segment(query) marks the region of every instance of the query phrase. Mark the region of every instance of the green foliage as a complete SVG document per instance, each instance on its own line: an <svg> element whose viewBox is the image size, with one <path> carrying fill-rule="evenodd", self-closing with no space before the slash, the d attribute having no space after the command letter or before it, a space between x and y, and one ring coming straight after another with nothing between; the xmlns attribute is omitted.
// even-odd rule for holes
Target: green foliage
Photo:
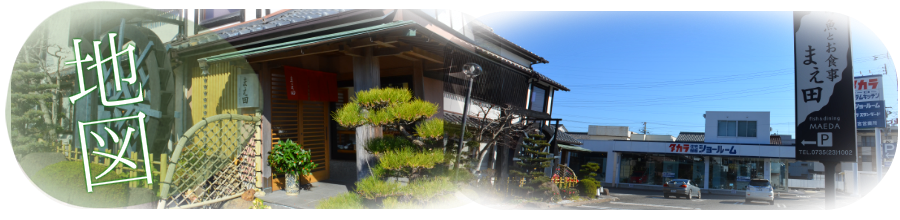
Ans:
<svg viewBox="0 0 900 220"><path fill-rule="evenodd" d="M593 178L597 176L596 171L600 169L599 164L594 162L590 162L581 166L580 171L579 169L579 174L582 178L578 184L578 186L586 196L591 196L595 194L597 189L601 186L599 181Z"/></svg>
<svg viewBox="0 0 900 220"><path fill-rule="evenodd" d="M374 199L382 197L396 196L401 194L400 184L395 182L389 182L383 181L379 179L374 176L370 176L356 182L356 191L361 197L369 199Z"/></svg>
<svg viewBox="0 0 900 220"><path fill-rule="evenodd" d="M396 170L407 168L412 168L416 169L425 168L429 169L435 167L435 165L444 161L445 155L443 151L439 149L420 151L410 148L405 148L403 149L385 152L379 157L380 165L383 169Z"/></svg>
<svg viewBox="0 0 900 220"><path fill-rule="evenodd" d="M439 139L443 137L444 133L444 121L440 119L431 119L418 124L416 127L417 136L428 139Z"/></svg>
<svg viewBox="0 0 900 220"><path fill-rule="evenodd" d="M271 209L271 207L269 206L264 204L264 201L259 198L255 198L252 202L252 205L248 208L251 209Z"/></svg>
<svg viewBox="0 0 900 220"><path fill-rule="evenodd" d="M280 140L272 149L268 158L269 164L277 173L293 174L299 176L308 176L318 165L311 161L311 154L309 151L305 150L298 144L290 140L284 141Z"/></svg>
<svg viewBox="0 0 900 220"><path fill-rule="evenodd" d="M58 145L55 134L64 130L58 123L64 116L57 113L57 121L52 121L52 105L56 105L52 99L54 90L58 88L55 84L51 84L47 75L40 72L40 65L33 63L19 63L15 64L11 77L10 90L9 98L10 103L9 107L11 113L9 134L14 153L21 156L34 152L51 152ZM42 103L45 108L40 108Z"/></svg>
<svg viewBox="0 0 900 220"><path fill-rule="evenodd" d="M357 92L354 100L332 113L334 120L344 127L356 127L365 125L382 126L388 130L399 131L403 136L387 136L365 140L366 150L376 155L379 163L371 167L372 175L357 181L355 193L336 196L320 203L320 208L360 208L368 206L374 206L386 208L422 208L452 193L456 188L448 174L446 166L439 165L449 160L443 149L430 147L426 142L433 143L444 136L444 121L438 119L424 120L437 112L438 105L414 98L409 90L396 88L381 88ZM390 177L407 176L410 182L406 186L394 181L385 181Z"/></svg>
<svg viewBox="0 0 900 220"><path fill-rule="evenodd" d="M79 160L73 161L65 161L50 165L37 172L32 180L36 185L49 195L61 201L74 205L93 208L104 208L123 207L137 204L128 204L129 190L126 183L119 183L106 185L94 186L91 193L87 192L83 161ZM92 179L95 183L118 180L126 178L112 171L99 179ZM96 176L106 170L107 166L101 164L89 163L90 173ZM146 201L137 201L141 203Z"/></svg>
<svg viewBox="0 0 900 220"><path fill-rule="evenodd" d="M552 198L556 195L548 185L550 178L545 176L543 172L545 168L549 167L552 159L546 156L550 154L544 151L549 145L542 135L534 134L527 137L523 146L523 153L518 157L521 161L517 164L521 170L510 170L510 174L517 179L521 178L525 178L527 183L519 189L527 196L532 197L544 196L540 199Z"/></svg>
<svg viewBox="0 0 900 220"><path fill-rule="evenodd" d="M384 137L378 137L369 139L366 144L366 150L375 154L380 154L385 152L394 151L402 149L409 148L415 146L407 138L386 136Z"/></svg>
<svg viewBox="0 0 900 220"><path fill-rule="evenodd" d="M336 196L325 199L321 201L316 205L316 209L363 209L367 207L365 207L359 194L352 192L346 192L348 193L343 193Z"/></svg>
<svg viewBox="0 0 900 220"><path fill-rule="evenodd" d="M341 126L350 128L364 125L368 120L360 113L361 109L358 103L350 102L345 104L331 115L333 119L341 125Z"/></svg>

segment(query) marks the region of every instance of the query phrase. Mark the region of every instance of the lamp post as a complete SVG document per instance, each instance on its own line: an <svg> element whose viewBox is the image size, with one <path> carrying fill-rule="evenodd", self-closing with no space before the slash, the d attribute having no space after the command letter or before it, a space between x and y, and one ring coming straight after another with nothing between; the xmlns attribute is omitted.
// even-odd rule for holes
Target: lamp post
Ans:
<svg viewBox="0 0 900 220"><path fill-rule="evenodd" d="M470 82L469 83L468 90L464 105L462 120L461 129L461 133L459 139L456 161L455 164L456 168L455 175L458 182L458 176L461 151L463 146L463 141L467 124L468 112L471 94L474 78L481 74L482 70L481 66L475 63L467 63L463 65L462 70Z"/></svg>

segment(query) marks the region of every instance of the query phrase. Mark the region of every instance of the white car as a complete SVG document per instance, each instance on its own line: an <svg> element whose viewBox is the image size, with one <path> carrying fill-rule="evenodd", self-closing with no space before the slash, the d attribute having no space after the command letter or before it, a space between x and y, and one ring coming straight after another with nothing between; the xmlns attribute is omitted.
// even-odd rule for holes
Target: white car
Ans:
<svg viewBox="0 0 900 220"><path fill-rule="evenodd" d="M765 179L752 179L746 189L746 193L745 202L749 203L752 201L767 201L771 205L775 205L774 198L774 190L769 181Z"/></svg>

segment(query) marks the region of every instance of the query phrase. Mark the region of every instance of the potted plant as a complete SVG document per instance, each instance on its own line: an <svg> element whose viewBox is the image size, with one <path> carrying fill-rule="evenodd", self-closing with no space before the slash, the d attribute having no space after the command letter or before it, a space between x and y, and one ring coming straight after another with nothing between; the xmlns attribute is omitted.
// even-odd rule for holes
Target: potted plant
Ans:
<svg viewBox="0 0 900 220"><path fill-rule="evenodd" d="M311 154L309 151L305 150L298 144L290 140L284 141L280 140L272 149L268 158L269 165L273 168L276 173L285 173L285 189L287 195L298 195L299 191L299 187L298 176L308 176L316 166L318 165L311 161Z"/></svg>

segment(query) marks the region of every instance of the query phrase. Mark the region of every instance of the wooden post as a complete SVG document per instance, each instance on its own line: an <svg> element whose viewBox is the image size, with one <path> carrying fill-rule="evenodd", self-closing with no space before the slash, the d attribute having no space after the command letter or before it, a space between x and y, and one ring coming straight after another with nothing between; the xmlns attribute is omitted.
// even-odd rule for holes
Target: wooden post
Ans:
<svg viewBox="0 0 900 220"><path fill-rule="evenodd" d="M159 178L161 179L157 180L154 180L154 182L162 183L162 182L165 178L165 176L167 173L168 160L167 155L166 153L162 153L161 155L160 153L160 167L159 171L160 173Z"/></svg>
<svg viewBox="0 0 900 220"><path fill-rule="evenodd" d="M365 49L364 53L362 57L353 57L353 80L355 92L367 90L380 87L380 76L379 61L378 57L373 56L373 52L371 47ZM355 147L356 152L357 180L363 179L371 174L370 167L375 165L375 156L367 152L365 144L367 140L376 137L381 137L382 133L379 127L367 125L356 128L356 143Z"/></svg>

